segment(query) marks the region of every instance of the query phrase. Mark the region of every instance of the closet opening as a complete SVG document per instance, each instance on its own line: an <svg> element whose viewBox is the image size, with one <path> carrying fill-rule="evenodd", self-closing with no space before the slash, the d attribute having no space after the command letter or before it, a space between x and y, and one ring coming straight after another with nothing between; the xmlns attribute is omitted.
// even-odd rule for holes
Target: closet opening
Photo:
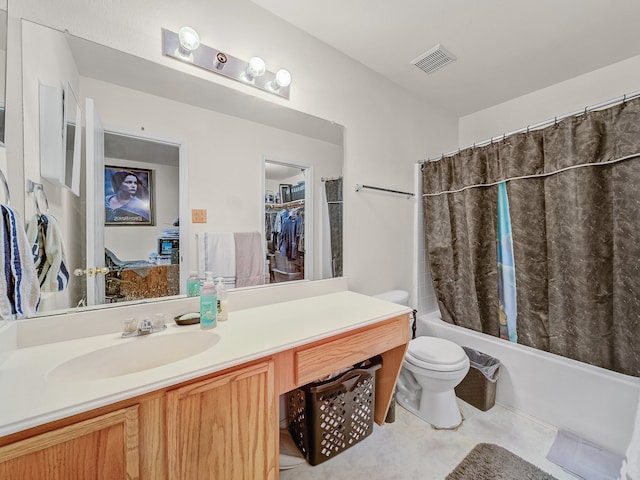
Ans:
<svg viewBox="0 0 640 480"><path fill-rule="evenodd" d="M268 283L277 283L307 279L313 279L312 225L311 198L311 167L293 163L264 159L264 229L266 265L265 276Z"/></svg>

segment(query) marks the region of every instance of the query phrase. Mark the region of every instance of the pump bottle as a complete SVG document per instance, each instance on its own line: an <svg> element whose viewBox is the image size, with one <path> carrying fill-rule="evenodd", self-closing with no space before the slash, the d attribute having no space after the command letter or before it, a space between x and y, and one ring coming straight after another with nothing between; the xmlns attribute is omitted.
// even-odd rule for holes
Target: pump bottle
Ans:
<svg viewBox="0 0 640 480"><path fill-rule="evenodd" d="M216 285L217 303L217 321L226 321L228 318L228 294L222 281L223 279L221 276L216 279L217 283Z"/></svg>
<svg viewBox="0 0 640 480"><path fill-rule="evenodd" d="M207 329L214 328L217 324L216 318L217 304L216 288L212 276L212 272L207 272L207 278L200 291L200 325L202 329Z"/></svg>

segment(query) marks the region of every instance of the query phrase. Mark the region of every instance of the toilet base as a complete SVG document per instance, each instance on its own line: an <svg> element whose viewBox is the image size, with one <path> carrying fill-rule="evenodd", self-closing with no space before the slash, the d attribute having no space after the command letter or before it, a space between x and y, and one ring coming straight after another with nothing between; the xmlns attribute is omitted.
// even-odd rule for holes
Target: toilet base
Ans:
<svg viewBox="0 0 640 480"><path fill-rule="evenodd" d="M455 397L455 392L452 390L447 392L427 393L423 394L419 399L413 398L402 395L398 392L396 399L397 403L410 412L438 429L457 429L462 423L463 419Z"/></svg>

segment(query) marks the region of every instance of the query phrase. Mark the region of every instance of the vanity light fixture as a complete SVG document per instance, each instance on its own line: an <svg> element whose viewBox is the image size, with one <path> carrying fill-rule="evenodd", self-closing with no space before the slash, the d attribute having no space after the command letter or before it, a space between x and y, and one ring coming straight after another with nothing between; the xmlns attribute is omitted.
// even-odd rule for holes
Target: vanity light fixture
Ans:
<svg viewBox="0 0 640 480"><path fill-rule="evenodd" d="M259 57L252 57L248 62L232 56L226 53L200 43L199 36L195 30L189 27L183 27L176 33L163 28L163 54L181 61L193 64L207 70L255 87L284 98L289 99L291 76L290 72L284 69L280 69L276 73L267 70L264 60Z"/></svg>
<svg viewBox="0 0 640 480"><path fill-rule="evenodd" d="M180 28L178 32L179 43L174 53L177 56L184 60L193 62L193 51L197 50L200 45L200 39L198 33L193 28L186 26Z"/></svg>

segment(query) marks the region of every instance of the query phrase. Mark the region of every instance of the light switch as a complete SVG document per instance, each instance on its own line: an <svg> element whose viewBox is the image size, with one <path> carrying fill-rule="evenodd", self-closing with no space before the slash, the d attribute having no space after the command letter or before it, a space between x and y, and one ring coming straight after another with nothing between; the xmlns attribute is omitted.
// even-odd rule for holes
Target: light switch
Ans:
<svg viewBox="0 0 640 480"><path fill-rule="evenodd" d="M192 223L206 223L207 221L207 210L205 209L192 209Z"/></svg>

